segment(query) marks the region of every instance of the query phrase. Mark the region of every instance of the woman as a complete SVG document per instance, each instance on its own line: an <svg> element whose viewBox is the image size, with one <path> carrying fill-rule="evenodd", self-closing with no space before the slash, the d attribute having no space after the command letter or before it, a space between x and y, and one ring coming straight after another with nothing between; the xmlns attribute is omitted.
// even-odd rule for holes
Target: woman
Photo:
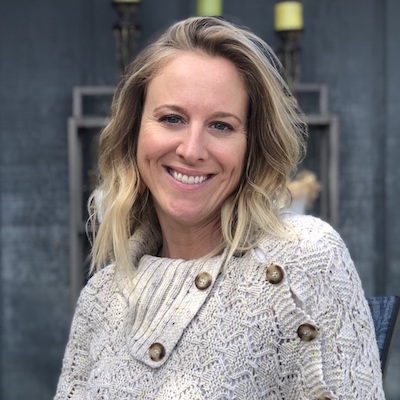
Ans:
<svg viewBox="0 0 400 400"><path fill-rule="evenodd" d="M98 270L83 290L77 305L55 399L352 399L375 400L384 398L379 360L372 322L357 273L346 248L339 236L328 224L309 216L298 216L282 211L288 203L287 182L303 153L305 126L297 105L279 74L273 53L265 43L251 32L217 18L188 18L174 25L157 41L138 56L116 91L111 120L101 136L99 164L102 180L96 193L101 193L101 202L92 202L92 221L101 220L92 250L93 270Z"/></svg>

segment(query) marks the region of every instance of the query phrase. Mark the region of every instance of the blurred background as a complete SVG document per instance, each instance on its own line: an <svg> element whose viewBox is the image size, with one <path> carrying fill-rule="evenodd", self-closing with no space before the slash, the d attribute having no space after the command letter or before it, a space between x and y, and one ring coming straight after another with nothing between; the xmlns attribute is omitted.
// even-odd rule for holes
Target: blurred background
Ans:
<svg viewBox="0 0 400 400"><path fill-rule="evenodd" d="M197 0L141 0L135 6L135 13L124 19L119 16L115 2L108 0L0 0L0 340L0 399L5 400L37 399L50 400L54 395L77 293L84 282L86 245L83 233L84 201L94 179L97 135L109 112L110 95L121 74L116 38L122 27L134 23L134 53L172 22L197 14ZM348 246L360 275L367 295L400 294L400 167L400 44L400 1L394 0L302 0L302 25L298 29L293 56L296 74L294 85L310 119L310 152L304 166L313 171L322 190L310 211L331 222L340 233ZM275 0L224 0L222 15L253 30L276 50L286 50L274 16ZM398 400L400 396L400 343L398 334L390 360L385 385L388 400Z"/></svg>

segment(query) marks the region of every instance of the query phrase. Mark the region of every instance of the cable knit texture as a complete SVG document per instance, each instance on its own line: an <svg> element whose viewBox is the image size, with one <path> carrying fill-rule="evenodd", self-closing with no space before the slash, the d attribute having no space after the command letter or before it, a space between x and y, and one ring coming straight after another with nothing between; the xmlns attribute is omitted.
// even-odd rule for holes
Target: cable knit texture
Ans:
<svg viewBox="0 0 400 400"><path fill-rule="evenodd" d="M133 282L128 280L111 265L96 273L82 291L74 317L55 399L117 400L132 399L195 400L232 399L311 400L326 399L349 400L384 400L379 358L372 321L359 278L349 254L339 235L327 224L313 217L288 214L284 218L296 233L297 239L289 240L267 237L254 249L224 265L226 253L208 260L183 261L155 257L160 241L159 234L147 229L137 231L130 241L135 272ZM206 272L211 286L198 288L195 283L197 275ZM163 350L158 358L151 357L150 345L159 343ZM273 279L267 272L273 264Z"/></svg>

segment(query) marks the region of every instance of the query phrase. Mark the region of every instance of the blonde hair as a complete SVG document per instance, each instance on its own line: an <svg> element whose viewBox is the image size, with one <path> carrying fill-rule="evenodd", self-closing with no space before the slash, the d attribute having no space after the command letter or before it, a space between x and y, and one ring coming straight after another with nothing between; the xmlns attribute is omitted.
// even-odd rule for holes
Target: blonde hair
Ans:
<svg viewBox="0 0 400 400"><path fill-rule="evenodd" d="M173 25L155 42L143 50L133 62L117 88L113 101L111 120L101 134L99 152L99 166L101 182L97 190L102 192L101 211L96 207L93 200L94 196L90 199L91 223L101 212L102 220L92 246L92 271L113 259L119 268L131 270L128 238L144 223L158 224L150 194L145 190L143 194L136 158L138 138L147 85L177 53L182 51L199 52L228 59L236 66L246 86L249 97L249 108L247 126L247 150L244 169L238 189L224 203L221 210L221 227L222 241L215 254L227 245L231 246L228 258L238 251L245 251L252 247L262 234L284 235L283 223L279 217L279 208L288 201L287 181L294 171L305 150L306 126L296 101L290 93L278 70L280 64L270 47L261 39L250 31L217 17L192 17Z"/></svg>

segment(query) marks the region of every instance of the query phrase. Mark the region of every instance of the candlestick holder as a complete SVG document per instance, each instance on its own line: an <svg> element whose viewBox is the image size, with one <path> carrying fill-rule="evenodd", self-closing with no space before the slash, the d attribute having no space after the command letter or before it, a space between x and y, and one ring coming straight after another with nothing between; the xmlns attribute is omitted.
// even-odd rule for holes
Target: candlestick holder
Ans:
<svg viewBox="0 0 400 400"><path fill-rule="evenodd" d="M293 89L300 83L301 75L301 48L299 44L299 40L303 31L303 26L302 5L300 1L288 1L286 0L278 2L275 6L275 32L281 40L281 46L277 49L276 53L281 62L284 69L283 72L283 76L290 88Z"/></svg>
<svg viewBox="0 0 400 400"><path fill-rule="evenodd" d="M139 36L140 30L139 26L136 24L134 19L140 2L140 0L132 1L127 0L123 1L119 0L113 0L112 4L118 14L118 22L113 26L113 31L116 43L116 55L122 74L124 74L131 61L133 60L137 46L137 41Z"/></svg>
<svg viewBox="0 0 400 400"><path fill-rule="evenodd" d="M301 77L301 48L298 41L301 35L301 31L279 31L277 33L280 38L282 42L281 47L279 47L276 53L283 66L283 72L282 74L290 89L292 90L300 83Z"/></svg>

